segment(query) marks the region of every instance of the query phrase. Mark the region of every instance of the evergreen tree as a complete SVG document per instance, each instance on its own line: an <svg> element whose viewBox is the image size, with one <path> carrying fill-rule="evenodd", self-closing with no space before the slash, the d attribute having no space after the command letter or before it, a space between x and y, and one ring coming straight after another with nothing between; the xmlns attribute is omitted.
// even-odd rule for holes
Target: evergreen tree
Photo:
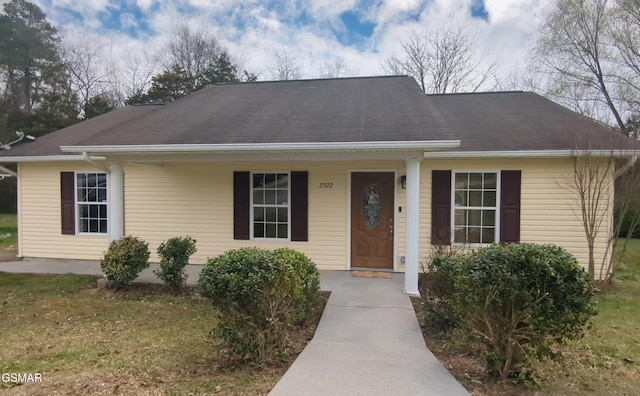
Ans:
<svg viewBox="0 0 640 396"><path fill-rule="evenodd" d="M102 95L96 95L88 100L83 107L84 119L89 119L109 112L115 109L114 104Z"/></svg>
<svg viewBox="0 0 640 396"><path fill-rule="evenodd" d="M11 0L3 5L3 12L0 16L0 80L3 84L0 88L0 141L10 140L18 130L38 136L77 122L77 100L69 87L69 77L59 55L57 31L46 19L44 12L36 5L23 0Z"/></svg>
<svg viewBox="0 0 640 396"><path fill-rule="evenodd" d="M149 101L164 103L171 102L179 98L189 94L196 90L196 83L194 78L188 75L186 71L178 65L174 65L171 71L166 70L162 73L153 77L152 80L152 85L148 93Z"/></svg>

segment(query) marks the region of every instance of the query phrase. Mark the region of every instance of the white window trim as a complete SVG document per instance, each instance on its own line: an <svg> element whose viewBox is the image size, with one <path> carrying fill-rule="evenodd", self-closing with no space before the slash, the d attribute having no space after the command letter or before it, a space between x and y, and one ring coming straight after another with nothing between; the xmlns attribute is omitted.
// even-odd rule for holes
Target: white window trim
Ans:
<svg viewBox="0 0 640 396"><path fill-rule="evenodd" d="M291 171L281 171L251 171L250 176L250 240L269 242L287 242L291 241L291 195L292 191L291 184ZM287 197L287 238L279 238L257 237L254 236L254 221L253 182L253 178L254 174L286 174L288 183L287 192L288 196ZM268 205L266 206L283 207L278 205Z"/></svg>
<svg viewBox="0 0 640 396"><path fill-rule="evenodd" d="M104 236L108 235L109 225L109 179L108 175L104 172L97 171L93 170L88 170L86 171L78 171L74 172L74 213L75 219L76 235L91 236ZM84 175L87 174L102 174L106 176L105 183L106 183L107 195L106 194L107 201L105 202L86 203L78 201L78 175ZM78 209L80 204L92 204L105 205L107 208L107 230L104 232L81 232L81 223L80 214Z"/></svg>
<svg viewBox="0 0 640 396"><path fill-rule="evenodd" d="M459 173L495 173L497 177L496 186L496 203L495 212L496 210L495 221L494 242L500 242L500 219L501 197L501 170L490 169L488 170L480 169L482 170L475 169L471 170L463 169L451 170L451 192L450 201L451 205L450 216L450 242L452 246L456 246L474 248L489 246L491 243L465 243L455 242L455 189L455 176ZM468 209L483 209L483 207L465 207Z"/></svg>

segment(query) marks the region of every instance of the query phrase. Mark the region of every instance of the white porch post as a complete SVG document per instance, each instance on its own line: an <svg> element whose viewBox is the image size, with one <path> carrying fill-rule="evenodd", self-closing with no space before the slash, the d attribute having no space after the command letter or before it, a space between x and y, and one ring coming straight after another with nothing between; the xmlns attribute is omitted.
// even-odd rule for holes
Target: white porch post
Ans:
<svg viewBox="0 0 640 396"><path fill-rule="evenodd" d="M419 214L420 192L420 159L406 159L406 241L405 264L405 279L404 294L419 296L418 286L419 252Z"/></svg>
<svg viewBox="0 0 640 396"><path fill-rule="evenodd" d="M110 242L122 238L124 235L124 173L122 164L115 162L110 164L108 178L108 219L108 233Z"/></svg>

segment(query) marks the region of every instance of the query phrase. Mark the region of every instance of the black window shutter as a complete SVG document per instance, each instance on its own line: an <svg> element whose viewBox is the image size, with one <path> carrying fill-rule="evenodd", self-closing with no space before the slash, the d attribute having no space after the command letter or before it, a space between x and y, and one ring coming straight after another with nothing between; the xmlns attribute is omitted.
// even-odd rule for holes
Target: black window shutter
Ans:
<svg viewBox="0 0 640 396"><path fill-rule="evenodd" d="M74 206L75 172L61 172L60 175L61 201L61 232L65 235L75 235L75 208Z"/></svg>
<svg viewBox="0 0 640 396"><path fill-rule="evenodd" d="M251 188L250 183L250 172L234 172L234 239L239 240L250 240L250 192Z"/></svg>
<svg viewBox="0 0 640 396"><path fill-rule="evenodd" d="M516 170L501 171L501 193L500 197L501 202L500 209L500 242L507 243L516 243L520 242L520 212L521 190L521 171Z"/></svg>
<svg viewBox="0 0 640 396"><path fill-rule="evenodd" d="M450 245L451 241L451 170L432 170L432 210L431 245Z"/></svg>
<svg viewBox="0 0 640 396"><path fill-rule="evenodd" d="M308 171L291 171L291 241L308 241Z"/></svg>

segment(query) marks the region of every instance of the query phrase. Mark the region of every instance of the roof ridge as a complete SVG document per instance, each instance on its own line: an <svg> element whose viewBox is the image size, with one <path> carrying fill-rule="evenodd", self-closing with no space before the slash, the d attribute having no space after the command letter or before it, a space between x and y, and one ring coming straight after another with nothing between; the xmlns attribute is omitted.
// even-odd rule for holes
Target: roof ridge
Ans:
<svg viewBox="0 0 640 396"><path fill-rule="evenodd" d="M520 90L512 90L510 91L494 91L472 92L462 92L444 93L430 94L426 94L426 96L446 96L467 95L479 95L500 94L504 94L527 93L535 93L535 92Z"/></svg>
<svg viewBox="0 0 640 396"><path fill-rule="evenodd" d="M252 84L280 83L308 82L319 81L339 81L346 80L369 79L398 78L410 77L407 75L383 75L379 76L359 76L339 77L317 78L312 78L288 80L266 80L246 82L217 82L209 86L222 85Z"/></svg>

